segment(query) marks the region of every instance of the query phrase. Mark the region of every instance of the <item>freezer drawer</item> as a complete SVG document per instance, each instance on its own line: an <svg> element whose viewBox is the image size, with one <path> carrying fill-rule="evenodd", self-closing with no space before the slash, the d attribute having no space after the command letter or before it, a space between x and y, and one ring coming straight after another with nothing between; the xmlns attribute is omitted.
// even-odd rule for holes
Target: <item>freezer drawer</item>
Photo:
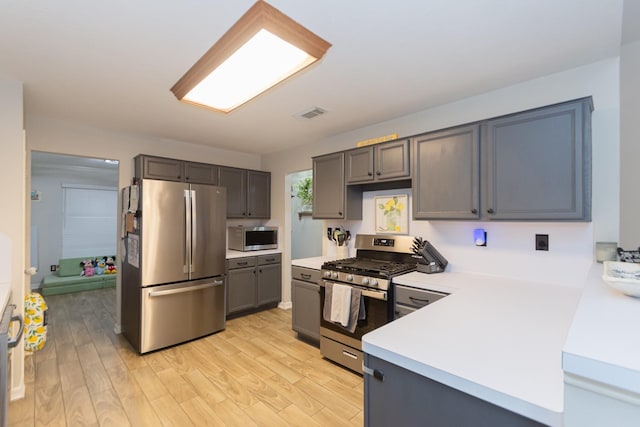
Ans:
<svg viewBox="0 0 640 427"><path fill-rule="evenodd" d="M141 343L140 354L177 344L197 338L225 329L225 280L224 276L214 278L180 283L176 284L142 288L141 303Z"/></svg>

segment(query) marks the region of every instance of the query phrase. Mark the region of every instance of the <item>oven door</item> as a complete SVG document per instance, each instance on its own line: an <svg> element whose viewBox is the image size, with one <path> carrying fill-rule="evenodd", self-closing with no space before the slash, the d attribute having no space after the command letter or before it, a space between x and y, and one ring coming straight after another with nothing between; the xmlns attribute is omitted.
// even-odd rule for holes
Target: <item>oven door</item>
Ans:
<svg viewBox="0 0 640 427"><path fill-rule="evenodd" d="M320 301L321 305L320 316L321 335L324 331L325 336L329 335L329 337L361 350L361 339L363 335L376 329L392 320L391 309L387 291L372 290L350 284L348 285L362 289L362 296L366 315L364 319L359 319L355 331L351 333L341 326L329 321L326 321L323 316L325 299L325 285L327 281L323 280L321 284L321 296ZM344 286L346 283L339 282ZM339 339L335 338L339 335Z"/></svg>

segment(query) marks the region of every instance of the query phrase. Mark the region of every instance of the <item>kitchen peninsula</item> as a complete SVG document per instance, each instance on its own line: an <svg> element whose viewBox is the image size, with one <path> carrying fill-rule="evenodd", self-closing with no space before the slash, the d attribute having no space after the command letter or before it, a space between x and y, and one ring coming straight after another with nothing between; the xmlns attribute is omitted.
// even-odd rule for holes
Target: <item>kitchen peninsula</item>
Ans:
<svg viewBox="0 0 640 427"><path fill-rule="evenodd" d="M434 275L415 272L397 278L395 283L407 286L444 292L450 295L412 314L401 318L364 336L363 349L370 359L364 362L371 368L371 356L416 374L415 378L426 377L449 389L454 389L508 411L543 424L555 426L562 426L563 406L563 373L561 363L562 350L580 295L580 288L553 285L489 276L450 272ZM366 379L374 389L365 387L365 418L369 412L367 401L372 398L371 419L390 409L374 394L385 393L382 389L393 374L387 364L384 383L368 375ZM427 399L423 396L417 400L418 408L427 412ZM420 390L404 385L420 397ZM405 399L402 405L412 407ZM457 411L456 416L460 416L463 411Z"/></svg>

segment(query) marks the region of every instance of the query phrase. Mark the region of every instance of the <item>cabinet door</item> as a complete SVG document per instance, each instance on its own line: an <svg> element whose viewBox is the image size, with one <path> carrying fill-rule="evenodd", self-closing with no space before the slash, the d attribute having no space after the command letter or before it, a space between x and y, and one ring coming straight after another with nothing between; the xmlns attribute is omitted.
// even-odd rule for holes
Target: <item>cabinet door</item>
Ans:
<svg viewBox="0 0 640 427"><path fill-rule="evenodd" d="M357 149L351 150L345 152L346 182L349 183L354 183L369 182L374 180L374 151L373 147L365 147Z"/></svg>
<svg viewBox="0 0 640 427"><path fill-rule="evenodd" d="M300 334L319 341L320 337L320 285L293 279L292 284L292 329Z"/></svg>
<svg viewBox="0 0 640 427"><path fill-rule="evenodd" d="M242 169L235 168L219 167L219 179L218 181L220 186L227 188L227 218L245 218L246 216L247 175L247 171Z"/></svg>
<svg viewBox="0 0 640 427"><path fill-rule="evenodd" d="M486 135L483 148L486 152L486 164L487 198L485 207L489 219L556 220L590 220L590 187L589 174L590 154L590 117L591 105L588 100L581 100L512 115L488 121L486 127Z"/></svg>
<svg viewBox="0 0 640 427"><path fill-rule="evenodd" d="M341 152L313 158L313 218L322 219L340 219L344 218L345 208L344 153Z"/></svg>
<svg viewBox="0 0 640 427"><path fill-rule="evenodd" d="M153 179L175 181L183 181L183 161L158 157L148 156L138 156L135 161L136 167L136 175L148 179Z"/></svg>
<svg viewBox="0 0 640 427"><path fill-rule="evenodd" d="M214 165L192 162L184 162L184 169L185 181L191 183L217 185L218 181L218 167Z"/></svg>
<svg viewBox="0 0 640 427"><path fill-rule="evenodd" d="M262 265L258 266L258 299L257 306L280 302L281 298L281 263L274 264Z"/></svg>
<svg viewBox="0 0 640 427"><path fill-rule="evenodd" d="M415 138L415 160L413 194L414 201L413 206L415 219L476 219L480 216L479 195L480 188L479 155L479 125L472 125L439 132L429 133Z"/></svg>
<svg viewBox="0 0 640 427"><path fill-rule="evenodd" d="M227 308L227 314L231 314L240 311L256 307L257 295L257 279L255 267L244 268L231 270L228 271Z"/></svg>
<svg viewBox="0 0 640 427"><path fill-rule="evenodd" d="M408 178L410 175L410 140L403 140L401 141L394 141L375 145L375 180L386 180L402 178Z"/></svg>
<svg viewBox="0 0 640 427"><path fill-rule="evenodd" d="M364 373L364 425L369 427L384 426L416 426L420 425L439 426L480 426L503 427L543 427L540 423L435 381L365 353L364 365L382 379Z"/></svg>
<svg viewBox="0 0 640 427"><path fill-rule="evenodd" d="M247 173L247 217L269 219L270 217L270 179L271 175L269 172L253 171L249 170Z"/></svg>

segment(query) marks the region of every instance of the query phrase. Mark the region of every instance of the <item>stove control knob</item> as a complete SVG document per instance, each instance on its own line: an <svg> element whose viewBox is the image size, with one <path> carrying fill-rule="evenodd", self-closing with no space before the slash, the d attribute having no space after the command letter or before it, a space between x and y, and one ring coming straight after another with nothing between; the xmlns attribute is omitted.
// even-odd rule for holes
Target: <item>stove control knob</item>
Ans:
<svg viewBox="0 0 640 427"><path fill-rule="evenodd" d="M332 271L331 276L334 279L338 279L339 274L337 273L339 272L333 272Z"/></svg>
<svg viewBox="0 0 640 427"><path fill-rule="evenodd" d="M368 285L369 283L369 279L367 278L363 278L362 280L362 284L364 285Z"/></svg>
<svg viewBox="0 0 640 427"><path fill-rule="evenodd" d="M330 278L331 276L331 272L329 271L324 271L323 275L325 276L323 277Z"/></svg>
<svg viewBox="0 0 640 427"><path fill-rule="evenodd" d="M353 279L353 275L350 274L346 276L346 280L351 282L352 280L353 282L354 277Z"/></svg>
<svg viewBox="0 0 640 427"><path fill-rule="evenodd" d="M370 281L370 285L374 287L378 287L379 285L378 281L375 279L371 279Z"/></svg>

